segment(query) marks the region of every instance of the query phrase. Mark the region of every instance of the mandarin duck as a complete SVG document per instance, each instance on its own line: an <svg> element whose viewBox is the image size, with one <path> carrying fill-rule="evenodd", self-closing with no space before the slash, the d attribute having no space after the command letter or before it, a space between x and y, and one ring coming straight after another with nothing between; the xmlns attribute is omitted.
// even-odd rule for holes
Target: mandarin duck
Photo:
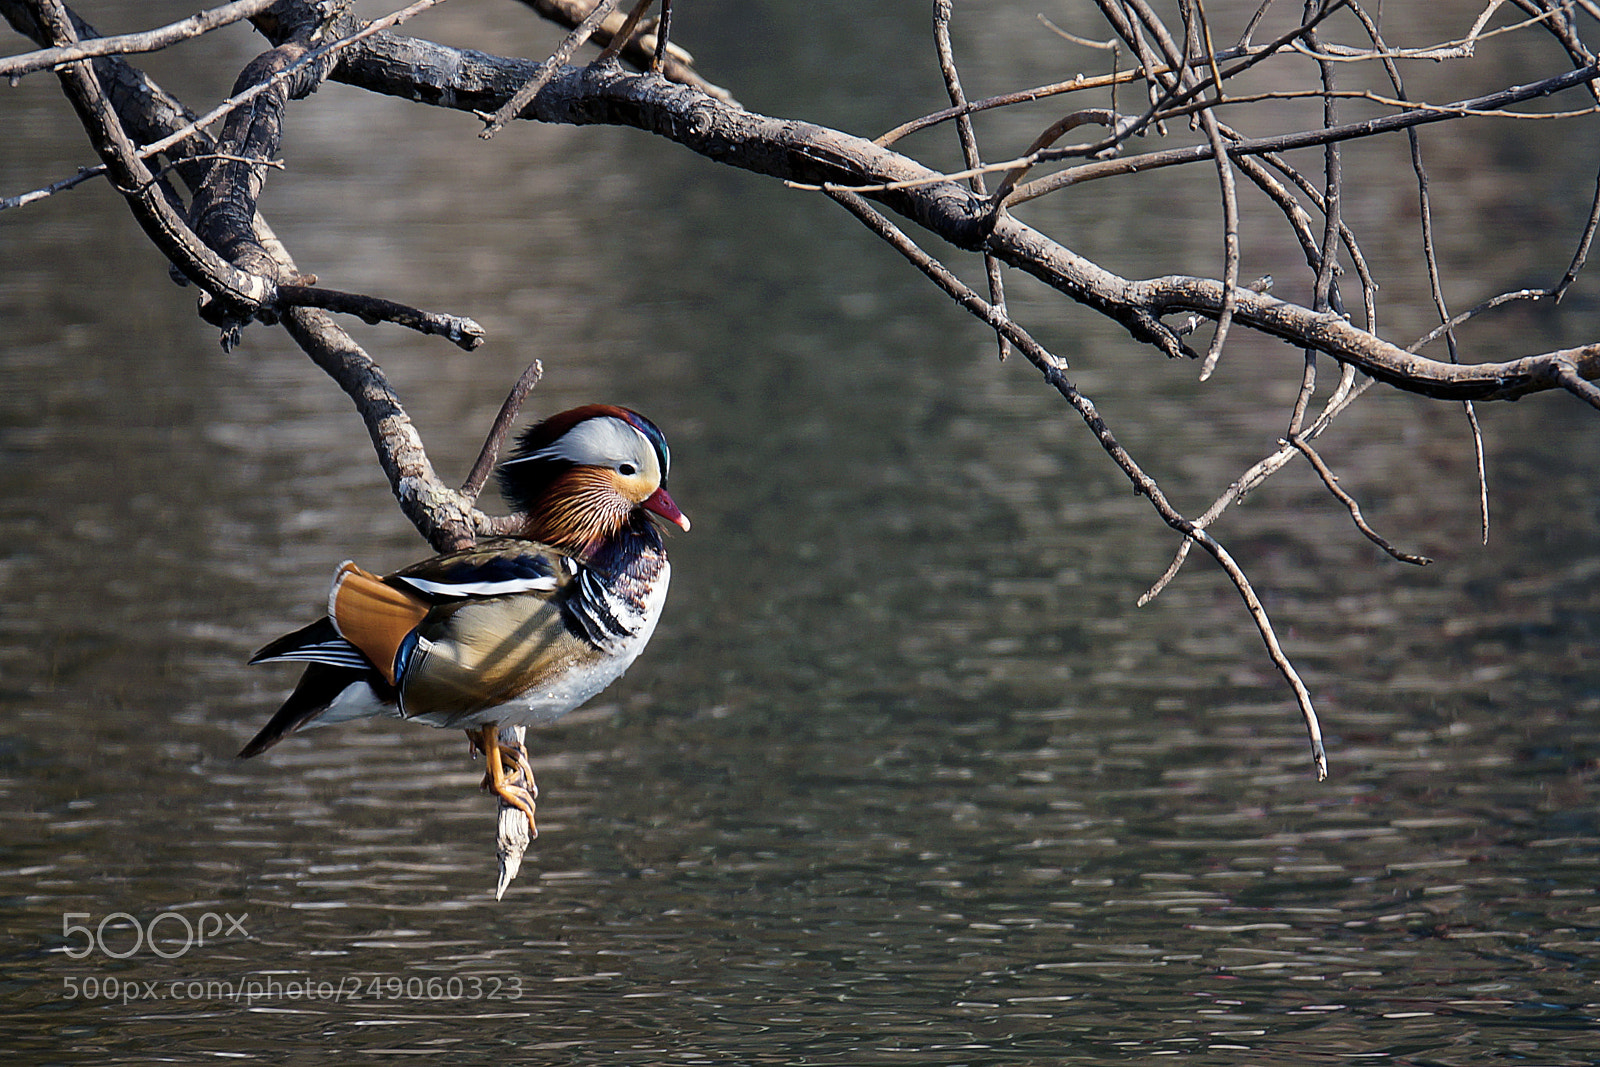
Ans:
<svg viewBox="0 0 1600 1067"><path fill-rule="evenodd" d="M688 531L690 524L666 490L670 453L661 431L646 418L621 406L591 405L559 413L527 429L497 474L513 513L512 535L480 540L473 548L442 554L379 578L346 560L335 572L325 617L264 647L249 662L307 661L297 688L239 756L254 757L300 729L382 715L465 729L487 760L484 786L527 815L534 836L534 791L511 783L498 739L498 727L550 722L586 702L623 674L650 640L664 603L670 571L657 518ZM524 750L511 755L534 787Z"/></svg>

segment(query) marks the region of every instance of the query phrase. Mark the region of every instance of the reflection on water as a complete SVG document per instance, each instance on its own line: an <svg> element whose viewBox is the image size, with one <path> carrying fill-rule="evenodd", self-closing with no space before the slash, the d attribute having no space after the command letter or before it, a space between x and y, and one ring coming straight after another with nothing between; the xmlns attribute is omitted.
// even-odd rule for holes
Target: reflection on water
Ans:
<svg viewBox="0 0 1600 1067"><path fill-rule="evenodd" d="M1325 451L1386 535L1440 562L1406 571L1375 553L1301 471L1259 492L1219 531L1255 578L1325 714L1333 776L1315 784L1294 710L1226 585L1199 560L1148 609L1131 605L1175 547L1027 367L994 362L990 343L822 205L613 131L524 131L479 150L459 117L428 117L438 167L482 172L477 209L432 199L429 168L358 170L339 141L341 108L400 135L416 113L329 87L305 113L273 219L309 270L486 321L495 340L471 357L391 330L362 332L399 384L442 471L465 467L509 382L536 355L548 366L535 411L606 398L646 410L672 436L675 492L697 524L673 540L674 595L652 648L617 688L535 739L542 834L504 904L493 903L492 810L460 735L372 722L319 731L247 764L230 758L290 685L294 671L243 667L244 657L316 603L338 559L398 567L424 551L392 507L349 406L279 336L260 328L225 356L100 189L0 220L0 679L5 955L0 1041L30 1062L285 1061L324 1050L547 1062L1092 1063L1177 1054L1198 1062L1586 1063L1600 1051L1599 796L1600 500L1593 477L1593 415L1552 397L1484 410L1496 524L1489 548L1477 547L1471 457L1457 411L1376 393L1327 438ZM1241 344L1206 390L1083 315L1058 309L1053 340L1133 450L1191 510L1275 442L1282 416L1239 387L1298 380L1297 356ZM45 135L62 109L30 78L0 113L27 133L28 154L0 154L1 194L57 178L77 150ZM867 126L883 117L859 99L771 103L783 81L745 93L753 105ZM1526 329L1594 336L1595 318L1580 311ZM88 260L84 212L119 236ZM188 941L209 915L235 917L244 930ZM577 175L629 175L575 204ZM1144 209L1111 197L1096 208L1113 221ZM919 102L883 97L870 105L900 119Z"/></svg>

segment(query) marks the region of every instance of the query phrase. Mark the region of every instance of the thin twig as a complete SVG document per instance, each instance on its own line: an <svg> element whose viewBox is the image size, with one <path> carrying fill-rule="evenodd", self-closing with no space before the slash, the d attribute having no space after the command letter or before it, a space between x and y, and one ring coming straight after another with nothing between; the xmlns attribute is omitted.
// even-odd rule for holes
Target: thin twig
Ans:
<svg viewBox="0 0 1600 1067"><path fill-rule="evenodd" d="M250 18L270 8L278 0L237 0L149 31L83 40L68 46L58 46L0 59L0 77L15 79L31 73L52 69L66 62L116 55L154 52L184 40L195 38L218 28Z"/></svg>
<svg viewBox="0 0 1600 1067"><path fill-rule="evenodd" d="M1590 212L1576 250L1568 269L1558 283L1550 289L1549 294L1554 301L1559 303L1566 291L1574 281L1586 262L1592 241L1600 222L1600 174L1597 174L1595 194L1592 199Z"/></svg>
<svg viewBox="0 0 1600 1067"><path fill-rule="evenodd" d="M1249 43L1254 33L1272 5L1275 0L1263 0L1247 23L1235 47L1241 50L1249 48Z"/></svg>
<svg viewBox="0 0 1600 1067"><path fill-rule="evenodd" d="M1417 180L1422 248L1435 309L1442 324L1452 320L1444 294L1434 241L1430 180L1423 162L1420 138L1415 128L1408 128L1407 135L1413 169ZM1474 446L1475 464L1479 494L1481 538L1484 544L1488 543L1490 528L1490 510L1487 483L1486 456L1482 433L1473 402L1467 399L1462 405ZM1351 2L1351 9L1379 51L1387 52L1378 26L1359 4ZM1403 79L1393 60L1385 57L1383 64L1398 98L1406 99ZM1460 362L1454 331L1447 327L1444 332L1451 363Z"/></svg>
<svg viewBox="0 0 1600 1067"><path fill-rule="evenodd" d="M957 131L966 166L970 169L981 166L982 161L970 115L964 112L966 102L950 37L950 23L952 15L952 0L935 0L933 21L936 53L951 105L964 111L957 119ZM1005 293L1001 265L995 257L986 253L983 259L992 302L1003 315L1006 309ZM969 180L969 185L977 196L986 196L986 184L981 173L974 173ZM998 358L1004 362L1009 352L1008 342L1003 334L996 334Z"/></svg>
<svg viewBox="0 0 1600 1067"><path fill-rule="evenodd" d="M602 48L592 62L603 63L615 58L633 38L646 12L655 0L636 0L635 5L625 19L620 29Z"/></svg>
<svg viewBox="0 0 1600 1067"><path fill-rule="evenodd" d="M1559 16L1559 8L1541 12L1525 20L1484 31L1483 26L1504 0L1492 0L1477 17L1467 36L1437 44L1413 48L1389 48L1361 49L1339 45L1329 45L1316 48L1295 44L1291 48L1320 62L1334 62L1355 63L1376 60L1422 60L1437 62L1454 59L1471 59L1475 54L1477 44L1482 40L1513 33Z"/></svg>
<svg viewBox="0 0 1600 1067"><path fill-rule="evenodd" d="M1329 491L1347 507L1356 526L1365 536L1391 556L1399 561L1425 567L1432 562L1431 558L1401 551L1371 528L1364 519L1357 501L1338 485L1338 478L1304 438L1296 434L1286 440L1304 455L1321 478Z"/></svg>
<svg viewBox="0 0 1600 1067"><path fill-rule="evenodd" d="M1551 365L1552 377L1564 388L1597 409L1600 409L1600 387L1582 377L1574 363L1569 358L1557 358Z"/></svg>
<svg viewBox="0 0 1600 1067"><path fill-rule="evenodd" d="M1114 109L1100 108L1091 108L1074 111L1057 120L1038 135L1030 145L1018 165L1007 170L1004 178L994 191L992 199L998 205L1004 205L1016 184L1021 181L1033 167L1028 160L1042 149L1050 147L1068 132L1085 124L1099 124L1115 130L1119 120ZM1091 146L1085 145L1086 150Z"/></svg>
<svg viewBox="0 0 1600 1067"><path fill-rule="evenodd" d="M954 172L932 172L917 178L892 181L857 184L847 184L830 182L810 183L789 179L783 181L786 186L794 190L832 193L841 192L868 194L915 189L954 181L967 180L979 175L1004 172L1030 165L1027 156L997 163L983 164Z"/></svg>
<svg viewBox="0 0 1600 1067"><path fill-rule="evenodd" d="M536 359L523 373L504 401L481 448L480 453L460 491L463 497L476 502L496 464L505 438L515 421L526 398L542 378L542 362Z"/></svg>
<svg viewBox="0 0 1600 1067"><path fill-rule="evenodd" d="M464 351L471 351L482 345L486 336L483 327L470 318L426 311L383 298L305 285L280 285L278 291L279 305L310 307L358 316L369 325L390 322L426 335L443 336Z"/></svg>
<svg viewBox="0 0 1600 1067"><path fill-rule="evenodd" d="M656 41L649 68L650 73L660 75L665 68L669 52L669 43L671 28L672 0L661 0L661 11L655 26Z"/></svg>
<svg viewBox="0 0 1600 1067"><path fill-rule="evenodd" d="M1441 106L1418 106L1404 112L1323 129L1242 140L1227 146L1229 155L1278 153L1378 135L1456 118L1465 113L1493 110L1585 85L1600 74L1600 62L1524 85L1514 86L1486 95ZM1118 174L1139 173L1153 169L1199 162L1211 158L1213 148L1208 143L1081 164L1018 188L1009 199L1009 203L1036 198L1059 189ZM1044 150L1028 161L1035 164L1071 157L1069 152Z"/></svg>
<svg viewBox="0 0 1600 1067"><path fill-rule="evenodd" d="M1507 303L1520 300L1537 301L1550 296L1549 290L1529 289L1522 289L1499 294L1483 301L1466 311L1453 316L1407 346L1406 351L1418 351L1424 347L1453 329L1478 315Z"/></svg>
<svg viewBox="0 0 1600 1067"><path fill-rule="evenodd" d="M10 197L0 198L0 211L22 207L75 187L94 178L103 176L106 172L104 163L88 167L80 167L75 175L57 181L49 185Z"/></svg>
<svg viewBox="0 0 1600 1067"><path fill-rule="evenodd" d="M491 115L485 117L486 125L479 135L482 139L490 139L509 122L516 118L575 52L595 31L616 6L617 0L598 0L595 6L585 18L563 41L529 81L525 84L501 107Z"/></svg>
<svg viewBox="0 0 1600 1067"><path fill-rule="evenodd" d="M1204 130L1216 153L1217 173L1222 196L1224 249L1223 302L1199 378L1206 381L1217 365L1235 313L1240 265L1239 213L1233 162L1226 154L1214 114L1208 109L1200 112Z"/></svg>
<svg viewBox="0 0 1600 1067"><path fill-rule="evenodd" d="M1242 569L1220 543L1173 508L1158 485L1121 446L1091 400L1065 378L1066 362L1048 351L955 276L858 195L834 191L828 195L852 213L963 306L992 327L1003 331L1079 414L1103 448L1134 485L1136 491L1149 499L1164 522L1205 549L1225 572L1241 596L1272 661L1294 692L1308 735L1318 781L1327 778L1327 760L1319 722L1309 692L1279 642L1268 615Z"/></svg>
<svg viewBox="0 0 1600 1067"><path fill-rule="evenodd" d="M1286 442L1282 442L1276 451L1264 457L1234 480L1202 515L1192 521L1199 528L1208 528L1231 506L1243 498L1291 461L1297 450ZM1308 440L1319 436L1343 410L1375 383L1375 379L1365 377L1356 385L1354 367L1344 363L1341 368L1340 382L1315 421L1301 436ZM1142 608L1156 598L1175 577L1188 557L1192 542L1185 540L1179 546L1169 567L1136 602Z"/></svg>
<svg viewBox="0 0 1600 1067"><path fill-rule="evenodd" d="M1342 171L1337 143L1324 146L1324 192L1322 198L1324 224L1322 241L1316 253L1312 308L1316 311L1327 311L1334 306L1336 291L1334 287L1341 220ZM1309 346L1304 349L1305 363L1301 387L1295 403L1287 432L1291 441L1298 440L1309 403L1315 387L1317 371L1317 351ZM1323 96L1323 128L1337 125L1337 102L1330 96ZM1335 90L1333 65L1321 62L1319 69L1323 92L1330 93ZM1303 39L1314 48L1318 39L1315 31L1308 31Z"/></svg>
<svg viewBox="0 0 1600 1067"><path fill-rule="evenodd" d="M641 71L658 75L671 81L694 87L726 103L736 103L728 90L709 82L694 69L694 56L671 39L672 5L664 0L659 17L652 29L647 19L641 31L623 44L620 59ZM519 0L547 21L571 30L583 23L593 8L593 0ZM591 34L590 40L602 45L613 39L623 20L614 10Z"/></svg>

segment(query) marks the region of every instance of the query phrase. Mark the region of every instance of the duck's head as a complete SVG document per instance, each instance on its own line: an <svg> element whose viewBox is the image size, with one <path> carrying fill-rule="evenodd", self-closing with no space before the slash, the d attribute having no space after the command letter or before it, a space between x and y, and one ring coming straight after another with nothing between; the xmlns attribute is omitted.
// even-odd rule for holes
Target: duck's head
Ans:
<svg viewBox="0 0 1600 1067"><path fill-rule="evenodd" d="M687 531L691 525L665 489L671 456L662 432L643 415L613 405L588 405L556 414L524 431L511 458L501 464L498 474L503 493L516 512L524 518L526 537L580 552L589 552L622 529L638 511L648 512Z"/></svg>

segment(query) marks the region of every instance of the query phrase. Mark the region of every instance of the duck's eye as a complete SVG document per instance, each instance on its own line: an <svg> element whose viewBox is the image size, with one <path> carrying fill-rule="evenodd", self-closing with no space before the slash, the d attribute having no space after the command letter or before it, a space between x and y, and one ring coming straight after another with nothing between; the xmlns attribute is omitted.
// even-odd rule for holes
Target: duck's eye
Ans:
<svg viewBox="0 0 1600 1067"><path fill-rule="evenodd" d="M617 468L619 473L624 476L631 476L637 473L637 469L634 465L627 463L623 463Z"/></svg>

